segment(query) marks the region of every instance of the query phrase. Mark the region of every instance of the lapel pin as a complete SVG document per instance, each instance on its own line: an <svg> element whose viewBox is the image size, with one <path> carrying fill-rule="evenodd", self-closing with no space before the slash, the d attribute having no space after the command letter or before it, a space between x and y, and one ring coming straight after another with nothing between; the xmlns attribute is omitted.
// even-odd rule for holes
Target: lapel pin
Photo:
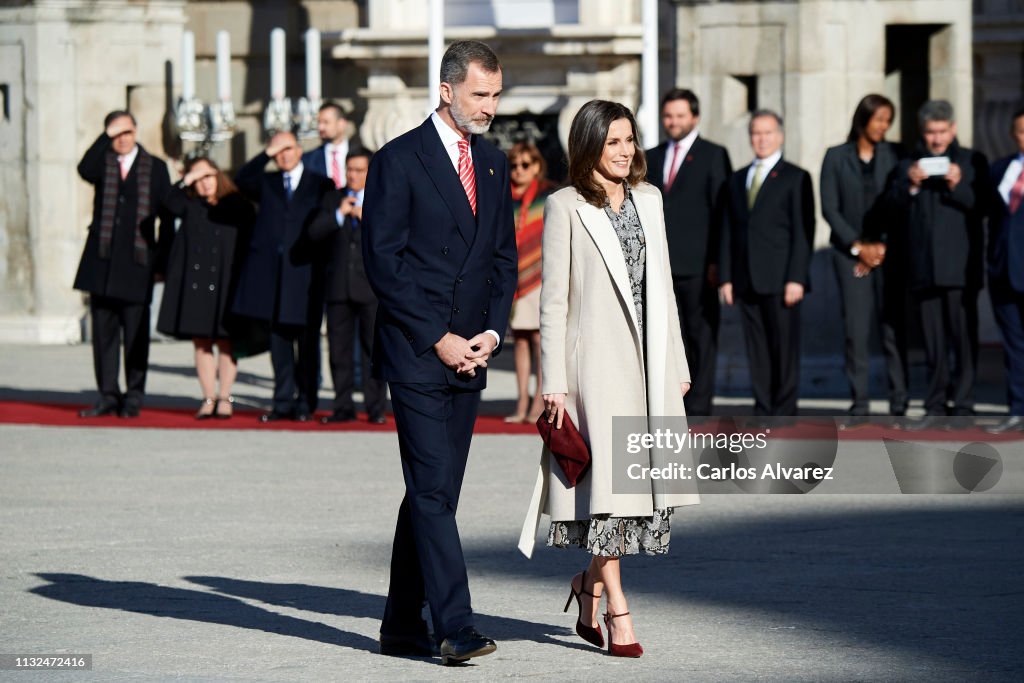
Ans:
<svg viewBox="0 0 1024 683"><path fill-rule="evenodd" d="M492 177L494 175L494 171L493 168L489 168L489 172Z"/></svg>
<svg viewBox="0 0 1024 683"><path fill-rule="evenodd" d="M688 154L685 160L688 162L690 162L693 160L693 156Z"/></svg>

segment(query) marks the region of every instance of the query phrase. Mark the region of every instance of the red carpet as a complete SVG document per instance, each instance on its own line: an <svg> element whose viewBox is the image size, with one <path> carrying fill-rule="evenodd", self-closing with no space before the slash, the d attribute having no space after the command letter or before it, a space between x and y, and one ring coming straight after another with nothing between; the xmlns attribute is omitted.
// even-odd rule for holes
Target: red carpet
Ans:
<svg viewBox="0 0 1024 683"><path fill-rule="evenodd" d="M395 428L392 415L384 426L368 424L364 413L357 421L327 425L320 424L318 419L305 423L286 421L258 423L259 410L237 409L232 420L194 420L194 409L178 408L144 408L139 418L123 419L114 416L88 419L78 418L78 411L89 406L30 402L0 401L0 424L14 424L74 427L121 427L125 428L282 430L316 432L393 432ZM978 428L954 431L938 430L910 432L875 424L867 424L837 432L841 441L881 441L886 438L907 441L1003 442L1024 440L1024 432L1001 435L990 435ZM509 424L500 416L479 416L475 430L476 434L506 434L537 435L533 424ZM811 423L773 430L774 438L828 439L831 429L822 429L821 417Z"/></svg>
<svg viewBox="0 0 1024 683"><path fill-rule="evenodd" d="M200 421L194 419L194 409L144 408L138 418L124 419L114 416L84 419L78 416L78 411L91 406L47 403L0 401L0 424L19 424L51 426L151 428L172 429L236 429L280 430L326 432L339 431L391 432L395 430L393 417L389 415L387 425L368 424L365 413L356 421L326 425L319 424L319 417L329 413L323 412L318 414L316 419L303 423L288 420L269 423L257 422L262 411L236 409L234 417L227 420L212 419ZM537 434L534 425L508 424L500 417L480 416L474 431L479 434Z"/></svg>

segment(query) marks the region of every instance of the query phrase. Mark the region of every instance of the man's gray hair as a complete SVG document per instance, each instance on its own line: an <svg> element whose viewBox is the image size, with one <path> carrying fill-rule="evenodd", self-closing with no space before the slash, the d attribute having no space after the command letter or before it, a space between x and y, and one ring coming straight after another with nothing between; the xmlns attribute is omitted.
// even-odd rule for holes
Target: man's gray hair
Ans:
<svg viewBox="0 0 1024 683"><path fill-rule="evenodd" d="M494 52L483 42L471 40L452 43L443 56L440 69L440 81L454 86L463 83L467 76L470 63L477 63L485 71L489 73L495 73L501 70L500 62Z"/></svg>
<svg viewBox="0 0 1024 683"><path fill-rule="evenodd" d="M748 126L748 134L752 134L752 125L755 120L759 118L773 118L776 122L781 133L784 132L784 125L783 118L775 111L768 109L758 109L752 113Z"/></svg>
<svg viewBox="0 0 1024 683"><path fill-rule="evenodd" d="M918 122L921 129L923 130L926 123L931 122L954 122L955 120L953 107L950 102L943 100L928 100L920 108L918 112Z"/></svg>

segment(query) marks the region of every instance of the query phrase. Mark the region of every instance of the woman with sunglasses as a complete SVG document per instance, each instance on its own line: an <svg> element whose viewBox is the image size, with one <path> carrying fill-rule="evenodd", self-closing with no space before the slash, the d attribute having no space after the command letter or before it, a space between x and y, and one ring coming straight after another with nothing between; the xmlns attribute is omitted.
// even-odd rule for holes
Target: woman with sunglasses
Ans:
<svg viewBox="0 0 1024 683"><path fill-rule="evenodd" d="M236 278L238 245L245 245L255 217L253 206L244 199L230 179L209 158L199 157L187 162L185 177L171 191L164 205L166 210L181 221L170 248L164 291L157 327L160 332L179 339L192 339L197 373L203 398L195 419L230 418L233 411L231 389L238 373L225 318Z"/></svg>
<svg viewBox="0 0 1024 683"><path fill-rule="evenodd" d="M518 283L510 323L514 338L514 355L518 393L516 412L506 418L506 422L535 422L543 411L543 402L540 394L541 380L540 357L540 312L541 248L544 207L547 197L557 188L545 179L546 164L537 146L527 142L518 142L508 151L518 254ZM529 386L532 365L537 375L537 389L531 402Z"/></svg>

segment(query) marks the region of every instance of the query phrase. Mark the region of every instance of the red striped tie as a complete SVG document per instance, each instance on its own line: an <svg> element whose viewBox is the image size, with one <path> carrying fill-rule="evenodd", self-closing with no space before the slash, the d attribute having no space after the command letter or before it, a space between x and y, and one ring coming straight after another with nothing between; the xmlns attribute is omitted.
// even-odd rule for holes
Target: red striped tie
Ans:
<svg viewBox="0 0 1024 683"><path fill-rule="evenodd" d="M476 215L477 210L476 197L476 187L474 170L469 155L469 141L461 138L458 142L459 153L458 168L459 177L474 215Z"/></svg>
<svg viewBox="0 0 1024 683"><path fill-rule="evenodd" d="M1022 169L1021 174L1015 182L1011 189L1009 197L1009 212L1012 216L1019 209L1024 199L1024 169Z"/></svg>

